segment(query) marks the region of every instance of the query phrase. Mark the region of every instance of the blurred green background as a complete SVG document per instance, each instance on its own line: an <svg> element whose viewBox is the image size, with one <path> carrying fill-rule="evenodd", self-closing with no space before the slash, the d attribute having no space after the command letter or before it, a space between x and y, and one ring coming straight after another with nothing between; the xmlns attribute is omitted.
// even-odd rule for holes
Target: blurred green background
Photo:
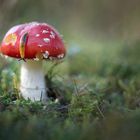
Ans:
<svg viewBox="0 0 140 140"><path fill-rule="evenodd" d="M72 139L111 140L140 139L140 129L139 125L140 121L140 33L139 29L140 23L140 0L134 0L68 0L0 0L0 39L2 39L9 28L17 24L34 21L42 22L46 22L52 25L62 34L67 50L67 55L63 63L58 65L48 62L44 62L44 71L46 75L46 79L47 85L50 91L50 100L45 106L39 102L32 103L31 101L26 101L18 97L18 93L20 66L22 62L0 56L0 139L47 139ZM56 102L54 97L58 97L59 102Z"/></svg>
<svg viewBox="0 0 140 140"><path fill-rule="evenodd" d="M106 38L114 38L118 37L122 39L128 39L128 37L132 39L139 39L139 32L138 32L140 20L139 14L140 4L138 0L131 1L131 0L88 0L70 0L72 1L66 0L52 0L54 1L42 0L39 1L35 0L29 0L31 1L25 0L1 0L0 9L0 29L3 34L6 30L10 27L16 24L32 21L40 21L47 22L53 25L62 32L71 31L71 35L72 34L76 32L79 34L81 33L92 38L103 36Z"/></svg>

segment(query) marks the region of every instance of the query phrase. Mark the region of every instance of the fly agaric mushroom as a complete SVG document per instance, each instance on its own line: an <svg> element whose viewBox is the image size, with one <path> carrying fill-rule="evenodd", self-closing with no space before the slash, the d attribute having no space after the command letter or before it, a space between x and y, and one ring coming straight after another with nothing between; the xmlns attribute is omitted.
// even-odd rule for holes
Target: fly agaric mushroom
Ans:
<svg viewBox="0 0 140 140"><path fill-rule="evenodd" d="M55 60L64 58L66 52L63 41L62 40L58 32L51 26L45 23L31 22L32 23L28 23L14 26L10 29L5 36L1 44L1 48L0 49L2 54L8 56L15 58L24 60L25 62L22 63L21 70L20 81L21 79L20 88L20 92L22 96L26 99L30 99L33 101L37 101L42 100L40 101L46 102L47 98L46 91L47 93L47 88L45 82L44 74L42 68L42 61L43 59L48 60Z"/></svg>

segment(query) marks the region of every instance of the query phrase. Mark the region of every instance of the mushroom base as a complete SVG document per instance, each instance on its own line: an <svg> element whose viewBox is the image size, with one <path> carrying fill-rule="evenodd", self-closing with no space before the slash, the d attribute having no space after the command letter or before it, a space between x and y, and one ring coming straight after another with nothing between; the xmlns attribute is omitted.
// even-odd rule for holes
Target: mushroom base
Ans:
<svg viewBox="0 0 140 140"><path fill-rule="evenodd" d="M42 68L42 63L41 61L27 60L27 62L23 62L22 66L21 67L21 74L20 81L21 79L20 88L20 92L23 98L32 100L33 101L39 101L46 102L47 100L47 94L46 96L47 90L45 82L44 74Z"/></svg>

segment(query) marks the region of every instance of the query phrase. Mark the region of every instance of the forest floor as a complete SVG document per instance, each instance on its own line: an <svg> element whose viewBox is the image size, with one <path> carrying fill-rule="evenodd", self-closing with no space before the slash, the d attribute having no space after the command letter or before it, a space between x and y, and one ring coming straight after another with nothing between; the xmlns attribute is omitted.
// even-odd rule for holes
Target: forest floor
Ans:
<svg viewBox="0 0 140 140"><path fill-rule="evenodd" d="M140 83L140 40L130 42L130 43L122 41L114 40L109 41L105 40L95 40L85 39L80 36L67 44L67 56L61 64L56 63L44 62L44 68L46 75L46 81L49 91L49 100L46 105L39 102L32 102L29 100L25 100L19 97L19 71L21 62L10 59L1 58L0 71L1 69L0 78L0 140L4 139L9 140L13 139L16 140L32 140L30 139L39 140L47 139L54 140L104 140L123 140L140 139Z"/></svg>

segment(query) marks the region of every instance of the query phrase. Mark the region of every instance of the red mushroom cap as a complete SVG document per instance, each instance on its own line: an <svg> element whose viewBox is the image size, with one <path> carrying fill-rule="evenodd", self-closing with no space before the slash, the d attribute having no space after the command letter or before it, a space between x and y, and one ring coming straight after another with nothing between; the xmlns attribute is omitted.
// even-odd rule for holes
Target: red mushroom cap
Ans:
<svg viewBox="0 0 140 140"><path fill-rule="evenodd" d="M1 44L1 53L3 53L5 55L16 58L29 59L35 59L33 58L42 59L60 59L64 57L66 52L64 44L58 32L51 26L45 23L44 23L33 22L29 23L18 25L15 26L10 29L5 36Z"/></svg>

